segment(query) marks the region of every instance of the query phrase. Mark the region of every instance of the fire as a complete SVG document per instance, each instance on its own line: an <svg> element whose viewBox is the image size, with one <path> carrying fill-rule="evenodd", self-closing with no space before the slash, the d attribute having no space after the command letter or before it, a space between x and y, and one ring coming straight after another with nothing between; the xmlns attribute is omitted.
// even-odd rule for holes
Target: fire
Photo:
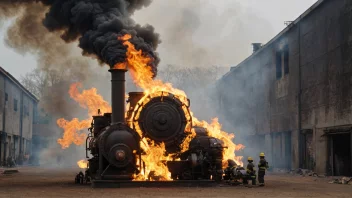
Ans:
<svg viewBox="0 0 352 198"><path fill-rule="evenodd" d="M218 118L214 118L210 124L205 121L199 121L198 119L194 118L193 119L194 126L198 126L206 128L210 136L217 138L223 141L227 149L225 149L223 155L224 155L223 164L225 166L227 162L227 159L233 159L238 165L243 166L242 157L243 156L235 156L235 151L239 150L244 149L244 145L240 144L237 145L233 143L233 140L235 136L234 134L230 134L225 132L221 130L221 126L219 122L218 123Z"/></svg>
<svg viewBox="0 0 352 198"><path fill-rule="evenodd" d="M66 149L67 148L73 143L77 145L81 145L85 142L86 138L86 134L84 133L80 133L80 131L81 131L88 128L91 124L91 120L89 119L81 121L80 121L76 118L75 118L70 121L68 121L62 118L61 118L57 120L57 122L58 126L64 129L64 133L63 138L58 139L58 143L61 145L62 149Z"/></svg>
<svg viewBox="0 0 352 198"><path fill-rule="evenodd" d="M114 69L127 69L127 67L125 63L120 63L116 64L113 68Z"/></svg>
<svg viewBox="0 0 352 198"><path fill-rule="evenodd" d="M143 101L139 104L146 104L149 96L153 97L153 95L163 93L172 93L181 100L184 104L188 104L187 97L184 91L172 87L172 83L165 83L160 80L154 80L151 66L149 64L153 59L143 54L142 50L137 50L133 44L128 40L132 38L132 36L128 34L118 38L118 39L122 41L125 46L127 46L126 59L126 63L118 63L112 68L116 69L123 68L123 69L128 68L135 84L144 89L145 96L139 101ZM192 112L190 112L190 116L186 118L193 121L193 126L200 126L206 128L211 136L222 140L227 148L224 152L224 160L223 164L226 164L227 159L231 159L235 160L237 164L242 165L242 157L235 155L235 151L245 148L242 144L237 145L233 143L234 135L225 132L221 130L221 126L216 117L210 124L205 121L200 121L193 116ZM172 157L162 155L166 149L161 145L148 145L148 139L143 138L142 143L143 144L142 148L147 151L147 155L141 156L146 165L148 171L155 171L155 174L158 174L164 178L169 178L170 173L165 165L161 161L169 159ZM187 150L190 141L195 135L195 131L190 130L190 125L185 129L190 131L189 135L181 146L183 151ZM148 175L147 173L144 178L139 175L135 180L145 179ZM141 130L137 127L136 131L142 136ZM138 119L140 112L137 111L136 118ZM185 106L182 108L186 111L187 107ZM138 104L135 109L137 110Z"/></svg>
<svg viewBox="0 0 352 198"><path fill-rule="evenodd" d="M142 155L142 159L146 166L144 171L142 168L142 173L135 178L135 180L144 180L148 179L152 181L157 179L154 178L157 177L159 178L156 180L163 181L172 180L171 178L171 174L168 169L165 163L162 163L169 160L171 160L171 156L166 156L164 155L165 149L165 144L157 145L152 141L148 145L148 139L143 137L141 145L146 154Z"/></svg>
<svg viewBox="0 0 352 198"><path fill-rule="evenodd" d="M186 95L184 91L174 88L173 88L171 83L165 83L160 80L153 80L153 75L152 67L148 65L153 59L143 54L142 50L137 50L132 43L128 41L131 37L131 35L126 35L117 39L124 41L123 45L127 46L126 59L126 63L117 63L114 68L122 67L120 65L126 64L133 79L135 84L144 89L145 95L149 95L153 93L160 92L164 91L165 92L173 93L174 95L183 99L182 102L186 104L188 103Z"/></svg>
<svg viewBox="0 0 352 198"><path fill-rule="evenodd" d="M128 34L118 38L127 47L126 58L126 62L116 64L112 69L128 69L135 84L144 90L144 96L136 106L133 113L136 113L135 117L137 121L140 113L138 109L140 105L146 104L153 97L171 93L183 103L182 109L184 110L186 116L187 122L185 131L188 135L181 146L181 151L187 151L190 140L196 135L191 126L199 126L207 129L210 136L217 138L223 141L227 149L224 150L224 165L228 158L235 160L238 165L243 165L241 156L235 156L235 152L244 148L242 144L234 144L233 140L235 136L226 132L221 130L221 125L215 117L210 124L205 121L200 121L194 117L192 112L189 111L189 102L184 91L174 88L171 83L165 83L160 80L154 80L153 75L152 68L150 64L154 59L144 54L141 50L137 50L133 44L128 40L133 37ZM111 112L111 107L97 92L95 88L89 90L85 90L80 93L77 89L81 87L80 83L76 83L71 85L69 92L71 97L80 104L81 107L88 109L88 113L89 119L80 121L76 118L68 122L61 117L56 123L65 130L63 138L58 140L63 149L74 143L80 146L85 140L87 134L78 132L89 127L91 116L95 115L96 110L99 109L104 113ZM148 138L142 136L142 132L138 125L133 125L133 120L131 124L136 127L135 130L141 137L140 145L145 153L141 156L142 160L145 164L138 164L141 168L141 173L135 176L135 180L171 180L171 174L168 169L165 162L171 160L179 160L170 155L165 155L165 144L156 144ZM88 162L84 160L76 162L80 168L87 168Z"/></svg>
<svg viewBox="0 0 352 198"><path fill-rule="evenodd" d="M70 86L69 93L71 98L78 102L80 106L86 109L88 109L88 113L89 117L90 117L97 114L97 109L99 109L104 113L111 112L111 107L108 102L105 101L102 96L97 93L97 89L96 88L92 88L88 90L83 90L82 93L79 93L78 88L80 88L83 86L79 83L75 83Z"/></svg>
<svg viewBox="0 0 352 198"><path fill-rule="evenodd" d="M88 161L86 160L81 160L77 162L77 165L80 167L78 168L84 169L88 168Z"/></svg>
<svg viewBox="0 0 352 198"><path fill-rule="evenodd" d="M175 98L176 97L181 101L188 102L182 104L182 108L185 114L186 118L186 122L185 132L189 134L184 141L181 146L181 152L188 150L189 143L196 134L195 133L192 129L192 118L191 113L188 108L189 107L189 103L187 99L188 98L184 98L181 96L177 96L176 94ZM135 113L136 115L135 120L130 120L131 126L129 127L133 128L137 128L136 130L141 137L143 136L142 132L139 128L138 119L142 109L140 106L148 103L150 99L155 97L162 96L166 96L170 93L162 91L161 91L156 91L149 94L150 95L145 95L137 104L135 108L131 117L132 118L133 118ZM152 140L148 140L146 141L150 141Z"/></svg>
<svg viewBox="0 0 352 198"><path fill-rule="evenodd" d="M77 118L72 119L71 121L68 121L63 118L57 119L57 123L59 127L64 129L64 133L63 138L58 139L58 142L64 150L67 148L73 143L77 145L82 145L85 141L87 136L86 133L79 132L86 129L91 126L91 116L96 115L97 113L97 109L100 109L102 113L111 112L111 108L109 104L104 100L102 96L98 94L96 88L93 88L88 90L84 90L80 93L78 89L83 86L79 83L75 83L70 86L69 93L71 98L78 102L80 106L88 110L88 118L81 121Z"/></svg>

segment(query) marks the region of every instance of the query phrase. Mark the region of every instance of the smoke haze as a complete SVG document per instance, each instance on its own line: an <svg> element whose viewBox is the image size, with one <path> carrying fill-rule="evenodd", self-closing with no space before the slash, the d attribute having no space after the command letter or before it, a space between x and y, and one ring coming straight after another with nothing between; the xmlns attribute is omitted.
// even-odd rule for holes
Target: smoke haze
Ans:
<svg viewBox="0 0 352 198"><path fill-rule="evenodd" d="M161 58L159 77L166 80L169 74L175 76L171 81L179 88L184 89L191 100L191 108L200 118L207 119L217 113L209 110L215 101L205 97L208 93L204 89L215 82L213 76L207 76L203 79L199 79L202 73L196 71L214 65L227 67L235 65L251 53L251 42L267 42L275 33L272 24L248 6L255 4L264 4L257 1L223 0L219 3L213 0L176 0L172 1L160 0L115 0L108 6L101 8L109 11L106 15L95 15L100 11L96 5L86 3L91 1L69 1L41 0L42 4L35 0L0 0L0 24L6 20L14 20L9 28L5 37L6 45L22 54L34 54L37 58L38 67L44 71L56 70L69 73L68 77L60 84L47 91L47 103L42 104L51 114L69 119L73 117L86 118L86 112L78 107L76 103L70 100L67 93L70 83L80 81L87 88L96 87L106 100L110 102L110 76L106 68L97 67L96 60L82 56L82 48L85 55L96 58L102 63L106 63L111 66L122 60L126 49L116 38L125 33L140 35L132 40L136 47L148 53L154 60L153 70L156 74L159 58L157 48ZM174 72L181 72L185 68L192 68L184 78L174 73L167 74L167 65L172 65ZM137 88L128 80L126 90L133 91ZM77 2L74 6L69 3L65 10L64 2ZM274 0L268 0L264 2L273 5ZM89 19L94 16L96 20L93 24ZM225 73L226 71L215 72L216 75ZM281 21L294 19L276 18ZM55 3L51 10L47 5ZM73 14L68 12L67 8L72 8ZM152 24L144 26L138 25L135 21L141 24ZM192 81L192 78L198 78L197 82ZM67 12L58 12L61 8ZM108 7L117 8L110 11ZM235 129L236 134L242 131ZM84 36L78 41L80 34ZM54 130L56 134L63 132ZM203 107L206 100L207 108Z"/></svg>
<svg viewBox="0 0 352 198"><path fill-rule="evenodd" d="M152 0L135 0L95 1L71 0L67 1L55 0L0 0L0 25L9 20L13 21L7 30L5 38L6 45L22 55L32 54L37 57L38 68L46 74L54 73L61 79L56 83L49 83L42 92L40 106L51 115L54 121L60 116L69 119L76 117L84 118L88 115L70 99L67 92L72 82L81 82L86 86L83 88L97 87L102 95L109 95L109 82L106 77L108 73L96 67L96 61L82 57L82 54L96 58L101 63L105 63L111 66L119 62L124 62L126 52L126 48L117 38L127 33L133 35L131 42L153 60L150 64L155 74L157 73L157 66L160 59L155 51L160 42L158 34L154 32L154 28L149 25L140 26L132 20L131 15L137 10L149 5ZM61 135L61 131L56 130L56 123L50 123L52 130L47 132L55 136ZM48 151L41 154L47 157L53 155L55 161L57 154ZM77 49L77 44L83 51ZM54 145L53 150L58 149Z"/></svg>
<svg viewBox="0 0 352 198"><path fill-rule="evenodd" d="M250 54L251 48L250 43L255 42L266 42L272 36L274 31L269 22L264 19L259 18L256 13L244 5L244 1L233 1L225 0L220 3L216 3L210 0L182 0L172 1L154 0L148 9L142 10L134 15L134 19L141 23L150 23L155 27L156 31L160 33L162 41L159 48L160 56L162 57L161 64L163 67L167 64L189 67L193 66L202 67L215 65L231 67Z"/></svg>

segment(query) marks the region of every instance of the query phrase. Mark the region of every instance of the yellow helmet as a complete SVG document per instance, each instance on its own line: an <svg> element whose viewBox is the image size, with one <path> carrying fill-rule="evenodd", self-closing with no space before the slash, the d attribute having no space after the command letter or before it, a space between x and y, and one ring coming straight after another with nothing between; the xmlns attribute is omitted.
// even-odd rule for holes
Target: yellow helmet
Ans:
<svg viewBox="0 0 352 198"><path fill-rule="evenodd" d="M253 161L253 158L252 157L248 157L248 161Z"/></svg>
<svg viewBox="0 0 352 198"><path fill-rule="evenodd" d="M262 151L259 156L261 157L265 157L265 155Z"/></svg>

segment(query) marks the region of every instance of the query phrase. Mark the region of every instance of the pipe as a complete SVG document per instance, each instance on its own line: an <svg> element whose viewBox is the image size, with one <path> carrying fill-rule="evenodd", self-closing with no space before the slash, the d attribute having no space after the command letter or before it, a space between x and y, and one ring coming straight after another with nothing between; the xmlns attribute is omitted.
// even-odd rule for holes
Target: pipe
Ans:
<svg viewBox="0 0 352 198"><path fill-rule="evenodd" d="M111 95L112 111L112 115L111 124L121 123L125 123L125 72L127 72L127 70L123 69L110 69L109 72L111 72Z"/></svg>
<svg viewBox="0 0 352 198"><path fill-rule="evenodd" d="M19 156L20 154L19 158L21 159L21 163L24 163L22 162L23 160L22 156L24 156L23 148L22 143L23 145L23 114L27 112L24 112L23 105L23 92L21 92L20 101L20 124L19 122L20 126L20 138L19 145L20 143L19 150Z"/></svg>
<svg viewBox="0 0 352 198"><path fill-rule="evenodd" d="M4 76L4 99L3 114L3 118L2 135L3 137L1 138L3 142L4 146L4 152L3 150L4 155L2 156L1 148L2 142L0 142L0 162L1 160L5 161L6 159L6 146L7 136L5 126L6 128L6 106L7 102L6 93L6 79Z"/></svg>
<svg viewBox="0 0 352 198"><path fill-rule="evenodd" d="M298 158L299 163L298 163L300 168L301 167L303 166L302 162L303 163L301 156L303 155L302 145L303 143L300 139L302 127L301 118L301 25L302 24L298 23L298 55L299 53L298 60L298 99L297 97L298 103L297 107L298 115L298 127L297 125L298 131L298 139L300 142L298 143L299 147L299 154Z"/></svg>

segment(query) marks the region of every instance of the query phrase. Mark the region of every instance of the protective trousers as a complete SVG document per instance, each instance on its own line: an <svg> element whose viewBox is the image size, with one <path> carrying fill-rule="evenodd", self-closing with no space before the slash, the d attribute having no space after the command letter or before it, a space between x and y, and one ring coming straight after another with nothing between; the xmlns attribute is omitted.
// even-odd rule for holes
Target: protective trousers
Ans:
<svg viewBox="0 0 352 198"><path fill-rule="evenodd" d="M259 170L258 173L258 179L259 185L264 185L264 181L265 171L261 170Z"/></svg>
<svg viewBox="0 0 352 198"><path fill-rule="evenodd" d="M256 175L254 174L248 174L243 180L243 184L248 184L248 180L251 180L252 181L252 185L256 185Z"/></svg>

